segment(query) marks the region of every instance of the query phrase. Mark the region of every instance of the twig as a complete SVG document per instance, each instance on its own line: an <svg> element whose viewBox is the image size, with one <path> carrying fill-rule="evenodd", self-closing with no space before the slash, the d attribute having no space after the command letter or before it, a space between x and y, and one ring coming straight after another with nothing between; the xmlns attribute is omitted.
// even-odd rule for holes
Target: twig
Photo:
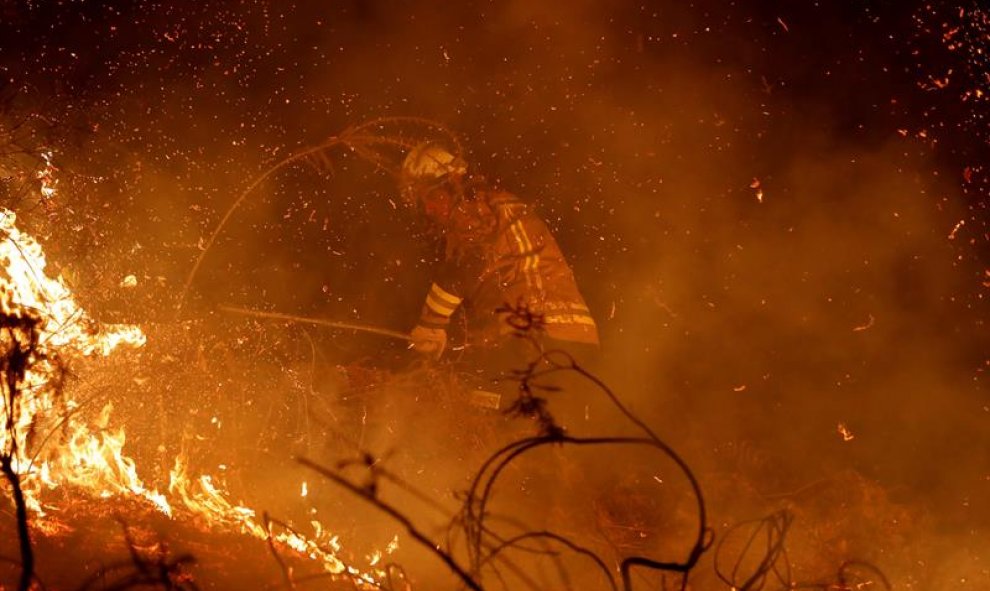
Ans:
<svg viewBox="0 0 990 591"><path fill-rule="evenodd" d="M295 584L293 580L291 572L275 548L271 528L272 521L266 511L263 515L263 521L267 536L266 537L267 545L271 553L281 570L287 589L296 589Z"/></svg>
<svg viewBox="0 0 990 591"><path fill-rule="evenodd" d="M332 149L340 147L347 148L379 169L391 174L397 174L397 168L375 149L376 145L406 150L431 137L441 136L460 154L463 150L457 136L440 124L426 119L413 117L386 117L371 120L351 127L315 146L302 148L271 166L255 178L238 196L227 210L202 247L185 281L176 305L177 315L182 309L186 296L205 257L235 212L261 184L281 169L314 156L320 156L322 161L330 162L327 153ZM401 127L418 127L418 133L405 133Z"/></svg>
<svg viewBox="0 0 990 591"><path fill-rule="evenodd" d="M322 151L339 144L339 140L335 136L318 146L305 149L290 155L269 168L255 179L237 198L228 209L201 249L186 280L180 293L177 305L177 313L181 312L185 298L199 268L216 239L236 210L257 187L273 174L282 168L315 153Z"/></svg>
<svg viewBox="0 0 990 591"><path fill-rule="evenodd" d="M483 587L448 553L437 547L435 543L424 534L403 514L398 510L370 493L367 489L355 485L335 472L308 460L300 457L297 461L302 465L311 469L353 493L365 499L400 523L413 538L441 560L452 571L456 574L467 587L475 591L483 591Z"/></svg>
<svg viewBox="0 0 990 591"><path fill-rule="evenodd" d="M585 556L594 562L597 567L602 571L611 588L615 590L617 589L615 581L607 564L596 554L590 550L576 544L565 537L555 533L547 531L540 531L538 532L529 532L516 536L505 541L500 545L492 550L483 562L483 564L494 558L506 548L513 547L519 542L529 539L536 538L546 538L557 542L564 545L574 552Z"/></svg>
<svg viewBox="0 0 990 591"><path fill-rule="evenodd" d="M102 567L91 575L78 587L78 591L87 591L100 581L106 579L109 574L126 569L132 569L130 573L126 573L110 584L102 587L102 591L127 591L137 588L156 587L168 590L182 591L183 590L195 591L199 588L191 581L178 581L174 580L185 565L195 563L195 559L190 555L184 554L172 559L168 558L166 546L160 543L157 555L153 560L142 556L125 522L118 518L130 558L130 562L120 562Z"/></svg>
<svg viewBox="0 0 990 591"><path fill-rule="evenodd" d="M19 546L21 557L21 572L18 585L18 591L29 591L34 571L34 555L31 540L26 502L21 484L20 476L14 468L14 461L20 457L16 427L16 417L18 409L18 400L22 393L21 386L31 365L39 360L40 354L37 350L39 343L38 325L40 320L31 316L19 316L6 313L0 315L0 325L6 333L7 349L0 361L0 370L3 374L5 416L5 426L7 444L0 454L0 470L10 485L14 503Z"/></svg>
<svg viewBox="0 0 990 591"><path fill-rule="evenodd" d="M22 565L20 561L16 559L5 556L0 556L0 562L7 563L17 567L21 567ZM34 573L34 583L43 591L47 590L49 588L47 586L38 574L39 573Z"/></svg>
<svg viewBox="0 0 990 591"><path fill-rule="evenodd" d="M30 537L29 522L25 500L18 475L12 467L12 458L5 455L0 460L0 468L11 487L11 493L14 500L16 511L16 519L20 553L21 557L21 572L18 587L18 591L26 591L30 590L34 569L34 556Z"/></svg>
<svg viewBox="0 0 990 591"><path fill-rule="evenodd" d="M727 586L743 591L764 588L767 576L772 572L777 572L776 565L781 558L785 559L785 567L788 574L780 578L785 587L791 587L790 568L786 561L785 540L794 517L785 509L758 520L742 522L732 527L720 541L715 551L714 564L716 574ZM748 537L733 566L731 574L724 573L720 567L720 559L724 546L731 537L732 533L750 525L756 526ZM743 582L738 579L738 572L760 533L766 531L766 548L759 563L752 573Z"/></svg>

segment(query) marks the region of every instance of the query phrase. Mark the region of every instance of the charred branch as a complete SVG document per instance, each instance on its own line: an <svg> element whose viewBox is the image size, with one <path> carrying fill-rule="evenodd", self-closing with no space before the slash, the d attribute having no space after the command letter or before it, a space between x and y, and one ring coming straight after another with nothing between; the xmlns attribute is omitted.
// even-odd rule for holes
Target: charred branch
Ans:
<svg viewBox="0 0 990 591"><path fill-rule="evenodd" d="M5 427L4 447L0 452L0 469L9 485L15 508L15 519L19 542L21 574L18 586L19 591L26 591L30 588L34 575L34 554L32 546L27 505L21 482L21 476L15 464L20 458L17 428L20 415L20 398L24 379L31 365L39 360L38 344L39 340L38 328L39 320L32 316L18 316L5 313L0 316L0 345L3 349L0 359L0 370L3 380Z"/></svg>

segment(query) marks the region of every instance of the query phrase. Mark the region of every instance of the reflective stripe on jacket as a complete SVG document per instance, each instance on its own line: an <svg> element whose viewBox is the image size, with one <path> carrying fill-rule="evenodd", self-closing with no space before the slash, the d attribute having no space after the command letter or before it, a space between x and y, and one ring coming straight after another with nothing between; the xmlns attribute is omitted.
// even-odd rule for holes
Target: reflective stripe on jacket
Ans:
<svg viewBox="0 0 990 591"><path fill-rule="evenodd" d="M445 256L424 305L420 324L432 327L445 327L456 310L463 305L467 316L469 341L492 342L513 331L500 307L525 305L533 314L542 315L546 335L559 340L598 344L597 326L578 289L572 272L545 223L521 201L509 193L482 188L469 199L463 199L454 207L445 229Z"/></svg>

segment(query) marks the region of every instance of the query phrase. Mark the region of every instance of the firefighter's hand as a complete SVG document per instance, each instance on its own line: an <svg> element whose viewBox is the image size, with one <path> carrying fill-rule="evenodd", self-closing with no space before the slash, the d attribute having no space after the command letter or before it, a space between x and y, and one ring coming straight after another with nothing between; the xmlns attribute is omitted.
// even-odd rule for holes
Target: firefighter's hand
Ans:
<svg viewBox="0 0 990 591"><path fill-rule="evenodd" d="M434 358L439 358L442 354L446 346L447 336L446 330L439 328L431 328L419 325L415 327L410 334L412 344L412 348L421 354L430 356Z"/></svg>

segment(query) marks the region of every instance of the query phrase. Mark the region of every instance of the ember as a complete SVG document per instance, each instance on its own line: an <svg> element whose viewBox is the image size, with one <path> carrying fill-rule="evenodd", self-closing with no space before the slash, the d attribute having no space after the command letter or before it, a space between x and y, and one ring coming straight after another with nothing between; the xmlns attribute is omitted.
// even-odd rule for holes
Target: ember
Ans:
<svg viewBox="0 0 990 591"><path fill-rule="evenodd" d="M340 549L335 540L314 522L317 535L311 539L291 530L277 531L258 519L254 510L232 503L209 475L189 476L182 458L178 458L169 476L168 495L148 487L139 475L137 465L125 452L125 429L110 429L112 404L107 404L91 424L74 415L81 404L60 389L62 365L79 357L108 356L121 346L142 347L147 339L136 325L100 325L79 307L62 278L48 278L45 256L37 240L17 229L15 213L0 209L0 234L6 238L0 243L0 292L5 296L3 313L16 318L38 316L38 344L25 377L17 384L19 396L8 395L1 418L8 427L0 436L0 448L14 454L12 467L19 478L29 506L43 529L47 492L65 486L72 486L77 494L86 494L105 499L119 496L140 498L175 520L198 517L210 528L225 528L245 533L263 540L271 539L323 564L328 573L349 575L359 582L373 584L376 576L345 565L334 553ZM59 438L44 437L42 446L32 445L36 432L59 428L66 430L69 435ZM51 417L62 417L63 426L51 423Z"/></svg>
<svg viewBox="0 0 990 591"><path fill-rule="evenodd" d="M585 0L279 2L271 0L53 2L0 0L0 482L0 589L335 589L720 590L796 589L941 591L990 588L990 411L986 399L990 221L990 17L985 0L774 2Z"/></svg>

